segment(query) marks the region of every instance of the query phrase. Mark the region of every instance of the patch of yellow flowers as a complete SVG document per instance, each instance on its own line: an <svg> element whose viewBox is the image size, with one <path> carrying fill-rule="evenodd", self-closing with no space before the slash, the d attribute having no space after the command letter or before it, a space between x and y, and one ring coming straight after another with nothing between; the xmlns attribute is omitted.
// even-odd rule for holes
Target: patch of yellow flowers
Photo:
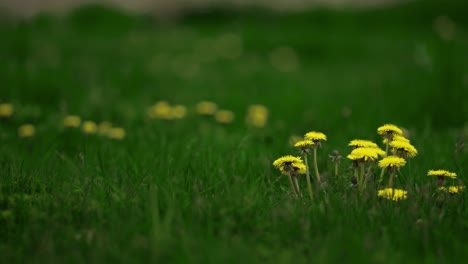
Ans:
<svg viewBox="0 0 468 264"><path fill-rule="evenodd" d="M124 128L118 127L114 127L110 122L104 121L99 124L91 120L83 120L79 115L67 115L62 120L61 127L67 130L79 128L83 134L90 135L96 135L105 136L112 139L120 140L126 137L126 132ZM172 105L166 101L160 100L146 109L146 115L151 119L173 120L185 118L189 113L186 106L179 104ZM217 104L211 101L201 101L194 106L196 111L199 115L210 116L218 123L227 125L233 122L235 118L235 114L233 111L219 108ZM267 125L269 111L266 107L260 104L254 104L249 106L245 121L249 126L261 128ZM18 127L18 136L24 138L29 138L34 136L37 132L33 124L25 124ZM6 119L11 117L15 111L12 103L0 103L0 119Z"/></svg>
<svg viewBox="0 0 468 264"><path fill-rule="evenodd" d="M382 136L383 142L386 146L385 150L381 149L377 144L369 140L361 139L357 139L351 140L347 145L353 148L347 157L352 163L354 171L351 181L353 187L356 187L361 192L365 190L368 182L376 179L373 171L377 168L381 168L381 175L379 181L374 181L380 185L383 180L383 176L386 171L389 175L386 188L377 189L377 196L386 199L394 201L399 201L407 199L409 193L405 190L394 187L395 178L399 175L400 169L406 165L410 159L415 157L418 153L417 149L412 145L410 140L404 136L407 131L392 124L386 124L376 129L377 133ZM317 164L317 148L321 146L322 142L327 140L326 135L320 132L312 131L305 134L304 138L292 137L289 143L298 148L302 158L289 155L281 157L274 161L273 165L279 169L282 174L288 175L293 195L296 197L302 197L300 190L298 179L300 174L306 174L307 185L309 191L310 199L314 200L314 193L312 189L307 157L310 153L314 153L314 168L316 176L316 189L319 190L325 180L324 175L320 175ZM456 179L456 174L452 172L444 170L430 170L427 175L437 177L439 186L438 190L452 194L457 194L464 190L465 186L444 186L446 178L452 179ZM334 151L333 155L329 156L335 164L335 176L338 176L338 164L341 157L338 151Z"/></svg>
<svg viewBox="0 0 468 264"><path fill-rule="evenodd" d="M80 116L75 115L69 115L64 117L63 122L63 126L68 129L77 128L81 127L81 131L87 135L92 135L96 134L101 136L105 136L111 139L120 140L124 139L126 135L125 129L120 127L114 127L111 123L107 121L103 121L98 124L96 122L89 120L82 121Z"/></svg>
<svg viewBox="0 0 468 264"><path fill-rule="evenodd" d="M313 151L314 163L314 167L316 178L316 188L319 189L321 185L322 181L318 168L317 163L317 148L321 146L321 142L327 140L326 135L320 132L312 131L305 134L303 139L295 142L294 146L300 149L300 153L303 155L304 161L298 157L294 157L289 155L281 157L273 162L273 165L279 169L283 174L287 174L289 176L291 188L294 196L298 196L302 197L299 184L298 179L299 174L306 174L307 186L310 199L314 200L314 193L312 188L311 179L309 173L309 167L307 157L309 153ZM290 164L295 164L296 170L290 170ZM294 176L295 185L292 182L292 176Z"/></svg>

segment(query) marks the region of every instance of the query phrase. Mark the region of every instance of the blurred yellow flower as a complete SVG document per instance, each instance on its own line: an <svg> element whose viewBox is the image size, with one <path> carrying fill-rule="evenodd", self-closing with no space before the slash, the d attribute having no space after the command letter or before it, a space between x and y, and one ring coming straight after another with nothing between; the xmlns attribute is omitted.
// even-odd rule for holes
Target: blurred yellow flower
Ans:
<svg viewBox="0 0 468 264"><path fill-rule="evenodd" d="M346 157L354 161L372 161L377 160L379 156L383 157L386 156L385 151L384 151L377 147L362 147L354 149L353 149L349 155Z"/></svg>
<svg viewBox="0 0 468 264"><path fill-rule="evenodd" d="M234 114L232 111L226 110L220 110L215 113L215 120L220 123L226 124L231 123L234 119Z"/></svg>
<svg viewBox="0 0 468 264"><path fill-rule="evenodd" d="M447 177L452 178L456 178L457 176L457 174L446 170L429 170L427 174L429 176Z"/></svg>
<svg viewBox="0 0 468 264"><path fill-rule="evenodd" d="M304 139L303 138L303 137L296 135L291 135L288 141L288 144L291 146L293 146L298 142Z"/></svg>
<svg viewBox="0 0 468 264"><path fill-rule="evenodd" d="M379 161L378 165L382 168L397 168L405 165L406 163L406 161L402 158L395 156L388 156Z"/></svg>
<svg viewBox="0 0 468 264"><path fill-rule="evenodd" d="M86 134L93 134L97 133L98 128L95 122L91 121L84 121L82 125L82 131Z"/></svg>
<svg viewBox="0 0 468 264"><path fill-rule="evenodd" d="M31 124L23 124L25 125L21 125L18 129L18 133L19 137L25 138L32 137L35 135L35 127Z"/></svg>
<svg viewBox="0 0 468 264"><path fill-rule="evenodd" d="M403 135L403 131L399 128L396 126L392 124L385 124L377 129L378 134L383 136L386 137L391 137L395 135L399 135L401 136Z"/></svg>
<svg viewBox="0 0 468 264"><path fill-rule="evenodd" d="M383 198L392 200L394 201L403 200L407 198L407 191L401 189L385 188L386 189L378 190L378 196Z"/></svg>
<svg viewBox="0 0 468 264"><path fill-rule="evenodd" d="M164 119L169 120L173 118L172 111L172 109L169 103L165 101L160 101L155 104L147 109L147 113L150 118Z"/></svg>
<svg viewBox="0 0 468 264"><path fill-rule="evenodd" d="M175 105L175 106L171 108L172 116L173 118L180 119L184 118L186 115L186 111L187 113L186 107L182 105Z"/></svg>
<svg viewBox="0 0 468 264"><path fill-rule="evenodd" d="M99 123L98 128L98 134L101 135L108 135L108 134L112 127L112 124L110 122L106 121L103 121Z"/></svg>
<svg viewBox="0 0 468 264"><path fill-rule="evenodd" d="M124 129L119 127L113 127L112 129L111 127L108 133L108 137L112 139L121 140L125 137L126 133Z"/></svg>
<svg viewBox="0 0 468 264"><path fill-rule="evenodd" d="M396 140L392 140L394 141L390 142L390 146L396 155L402 157L402 158L415 157L418 152L417 151L415 147L408 142Z"/></svg>
<svg viewBox="0 0 468 264"><path fill-rule="evenodd" d="M449 186L448 188L444 186L440 187L439 188L440 191L448 192L454 194L461 193L465 188L465 186Z"/></svg>
<svg viewBox="0 0 468 264"><path fill-rule="evenodd" d="M218 108L217 104L214 103L209 101L200 101L196 106L196 110L199 114L204 115L214 115Z"/></svg>
<svg viewBox="0 0 468 264"><path fill-rule="evenodd" d="M354 139L355 140L351 140L348 145L349 146L357 148L367 147L368 148L377 148L378 146L377 144L373 142L368 140Z"/></svg>
<svg viewBox="0 0 468 264"><path fill-rule="evenodd" d="M79 116L73 115L68 115L70 116L66 116L63 121L63 125L66 127L71 127L76 128L80 126L81 122L81 118Z"/></svg>
<svg viewBox="0 0 468 264"><path fill-rule="evenodd" d="M262 105L257 104L249 106L246 118L246 123L251 126L256 127L264 127L266 124L268 120L268 109L264 106Z"/></svg>
<svg viewBox="0 0 468 264"><path fill-rule="evenodd" d="M13 112L14 112L14 108L12 104L8 103L3 103L1 104L0 105L0 118L7 118L11 116L12 116Z"/></svg>
<svg viewBox="0 0 468 264"><path fill-rule="evenodd" d="M306 172L306 167L303 161L300 157L296 157L289 155L287 155L279 158L273 162L273 166L279 169L281 173L286 174L292 173L305 174Z"/></svg>

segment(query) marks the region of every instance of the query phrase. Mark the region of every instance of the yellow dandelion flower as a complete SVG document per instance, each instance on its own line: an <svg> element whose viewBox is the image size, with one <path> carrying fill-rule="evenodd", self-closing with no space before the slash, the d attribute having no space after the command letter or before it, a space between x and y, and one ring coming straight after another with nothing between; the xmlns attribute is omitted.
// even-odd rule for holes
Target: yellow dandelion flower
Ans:
<svg viewBox="0 0 468 264"><path fill-rule="evenodd" d="M181 105L175 105L175 106L171 108L172 114L173 117L177 119L181 119L185 117L186 115L187 110L185 106Z"/></svg>
<svg viewBox="0 0 468 264"><path fill-rule="evenodd" d="M306 133L304 137L307 140L312 140L314 143L314 145L318 143L319 145L321 140L326 141L327 139L326 135L320 132L312 131L307 133Z"/></svg>
<svg viewBox="0 0 468 264"><path fill-rule="evenodd" d="M69 115L64 118L63 123L64 127L76 128L80 127L81 123L81 118L79 116L73 115Z"/></svg>
<svg viewBox="0 0 468 264"><path fill-rule="evenodd" d="M368 148L377 148L378 146L377 144L371 141L367 140L355 139L356 140L351 140L348 145L349 146L357 148L367 147Z"/></svg>
<svg viewBox="0 0 468 264"><path fill-rule="evenodd" d="M293 145L296 147L303 148L307 148L313 145L314 144L313 141L309 140L302 140L297 142Z"/></svg>
<svg viewBox="0 0 468 264"><path fill-rule="evenodd" d="M399 128L396 126L392 124L385 124L377 129L378 134L385 136L391 136L398 135L402 136L403 135L403 131Z"/></svg>
<svg viewBox="0 0 468 264"><path fill-rule="evenodd" d="M199 114L204 115L211 115L215 114L218 108L217 104L213 102L207 101L200 101L196 106L196 110Z"/></svg>
<svg viewBox="0 0 468 264"><path fill-rule="evenodd" d="M273 166L274 166L279 169L281 173L286 174L293 172L293 173L304 174L306 173L306 167L303 161L300 157L296 157L289 155L288 155L280 158L279 158L273 162Z"/></svg>
<svg viewBox="0 0 468 264"><path fill-rule="evenodd" d="M112 127L112 123L111 123L107 121L102 121L104 122L100 122L98 126L98 134L101 135L108 135L108 134Z"/></svg>
<svg viewBox="0 0 468 264"><path fill-rule="evenodd" d="M407 198L407 191L401 189L385 188L386 189L378 190L378 197L380 197L394 201L403 200Z"/></svg>
<svg viewBox="0 0 468 264"><path fill-rule="evenodd" d="M307 154L311 152L310 147L314 145L314 142L310 140L300 140L294 144L294 146L300 148L301 154Z"/></svg>
<svg viewBox="0 0 468 264"><path fill-rule="evenodd" d="M31 124L23 124L25 125L21 125L18 129L18 133L19 137L26 138L33 137L35 134L35 127Z"/></svg>
<svg viewBox="0 0 468 264"><path fill-rule="evenodd" d="M92 121L84 121L82 125L82 131L86 134L93 134L97 133L98 128L97 127L96 123Z"/></svg>
<svg viewBox="0 0 468 264"><path fill-rule="evenodd" d="M108 137L112 139L121 140L125 137L126 133L124 129L119 127L112 127L108 132Z"/></svg>
<svg viewBox="0 0 468 264"><path fill-rule="evenodd" d="M368 147L362 147L354 149L353 149L349 155L346 157L354 161L372 161L377 160L379 156L383 157L386 156L385 151L381 150L380 148Z"/></svg>
<svg viewBox="0 0 468 264"><path fill-rule="evenodd" d="M301 174L305 174L306 172L306 165L303 163L296 163L292 165L293 168L296 173Z"/></svg>
<svg viewBox="0 0 468 264"><path fill-rule="evenodd" d="M257 104L249 106L246 118L246 123L251 126L258 127L263 127L266 125L268 118L268 110L265 106Z"/></svg>
<svg viewBox="0 0 468 264"><path fill-rule="evenodd" d="M1 104L0 105L0 118L7 118L11 117L14 111L14 108L12 104L8 103L3 103Z"/></svg>
<svg viewBox="0 0 468 264"><path fill-rule="evenodd" d="M406 163L406 161L402 158L395 156L388 156L379 161L378 165L382 168L400 167L405 165Z"/></svg>
<svg viewBox="0 0 468 264"><path fill-rule="evenodd" d="M400 141L410 143L410 140L403 136L399 135L392 135L394 136L390 139L386 138L383 139L383 144L388 144L392 141Z"/></svg>
<svg viewBox="0 0 468 264"><path fill-rule="evenodd" d="M440 191L448 192L452 194L457 194L462 192L465 188L465 186L450 186L447 188L444 186L440 187L439 188Z"/></svg>
<svg viewBox="0 0 468 264"><path fill-rule="evenodd" d="M228 124L233 122L234 118L234 114L232 111L226 110L218 110L220 111L216 111L215 116L215 120L220 123L224 124Z"/></svg>
<svg viewBox="0 0 468 264"><path fill-rule="evenodd" d="M404 158L413 157L415 157L417 154L418 153L415 147L409 143L407 142L396 140L392 140L394 141L390 142L390 146L394 151L397 156L400 156Z"/></svg>
<svg viewBox="0 0 468 264"><path fill-rule="evenodd" d="M446 177L452 178L456 178L457 176L457 174L446 170L429 170L427 174L429 176Z"/></svg>

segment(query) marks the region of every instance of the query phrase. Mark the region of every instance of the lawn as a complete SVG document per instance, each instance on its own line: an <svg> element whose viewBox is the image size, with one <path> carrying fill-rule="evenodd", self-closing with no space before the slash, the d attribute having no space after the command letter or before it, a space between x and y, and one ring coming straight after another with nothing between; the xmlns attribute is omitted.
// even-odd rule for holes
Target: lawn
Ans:
<svg viewBox="0 0 468 264"><path fill-rule="evenodd" d="M436 177L427 177L428 170L443 169L456 173L458 178L447 180L446 185L466 185L468 157L464 142L468 134L468 5L459 1L418 1L391 8L371 10L316 10L292 14L277 14L261 10L230 11L221 9L193 13L177 21L160 21L144 16L129 16L111 9L89 5L63 17L43 15L23 22L3 20L0 24L0 103L13 104L13 114L0 119L0 262L9 263L256 263L452 263L468 259L467 191L453 194L438 190ZM346 157L353 149L347 145L352 139L369 139L386 149L376 129L387 122L400 126L419 152L397 171L394 186L408 191L406 200L393 201L377 196L377 190L387 186L390 173L385 173L383 183L376 181L381 171L375 163L366 189L352 188L353 162ZM321 131L328 137L317 150L318 168L324 183L314 190L313 202L308 197L306 176L299 177L303 198L293 196L287 177L271 164L283 155L301 156L299 150L290 144L292 135L302 136L309 131ZM77 114L82 120L106 121L125 130L124 138L95 134L92 125L85 134L82 128L64 127L64 117ZM196 105L201 101L211 101L234 114L234 120L215 120L212 115L199 115ZM245 121L251 105L262 105L268 109L268 123L256 128ZM187 110L177 118L164 116L165 108L152 114L162 101ZM36 128L32 137L19 137L18 127L30 123ZM342 155L337 176L330 156L335 149ZM310 154L312 185L317 184Z"/></svg>

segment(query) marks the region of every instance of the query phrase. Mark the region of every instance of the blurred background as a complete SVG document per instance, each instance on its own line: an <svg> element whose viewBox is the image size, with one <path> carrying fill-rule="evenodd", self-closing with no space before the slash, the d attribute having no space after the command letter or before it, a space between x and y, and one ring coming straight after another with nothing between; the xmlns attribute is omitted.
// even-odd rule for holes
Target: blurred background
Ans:
<svg viewBox="0 0 468 264"><path fill-rule="evenodd" d="M161 17L182 15L186 12L190 12L196 9L202 9L227 6L231 8L261 7L281 11L302 10L319 6L346 7L380 7L410 0L134 0L130 1L124 0L23 0L19 1L15 0L4 0L0 2L2 7L11 15L22 17L29 17L42 12L52 12L58 14L62 14L80 6L95 3L120 8L130 12L149 14L153 14Z"/></svg>
<svg viewBox="0 0 468 264"><path fill-rule="evenodd" d="M468 11L466 1L348 0L145 0L134 1L114 0L99 1L83 0L1 0L0 4L2 17L0 28L1 84L0 101L24 105L17 114L24 119L36 121L52 113L68 114L75 113L94 119L115 119L130 123L143 116L147 107L161 100L190 106L201 100L213 100L222 107L243 115L248 105L258 103L266 106L279 121L274 125L279 129L292 126L292 130L301 131L313 126L325 127L330 130L353 130L357 123L374 128L384 122L394 122L406 127L445 129L466 127L468 108L466 103L468 84Z"/></svg>

